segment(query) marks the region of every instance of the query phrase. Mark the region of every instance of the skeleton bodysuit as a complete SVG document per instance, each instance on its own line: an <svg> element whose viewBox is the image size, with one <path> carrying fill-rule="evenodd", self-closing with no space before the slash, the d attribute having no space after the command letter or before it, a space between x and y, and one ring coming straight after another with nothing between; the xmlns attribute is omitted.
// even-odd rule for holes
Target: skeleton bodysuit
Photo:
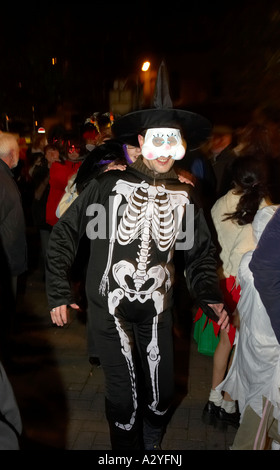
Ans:
<svg viewBox="0 0 280 470"><path fill-rule="evenodd" d="M60 272L66 272L74 258L73 246L77 249L79 240L85 231L91 239L91 250L87 278L87 294L89 306L89 325L95 340L106 379L106 411L111 430L112 445L119 449L123 437L131 448L139 448L137 437L139 400L135 351L137 347L144 373L145 390L143 412L148 421L155 426L161 425L173 397L172 292L174 273L173 256L179 234L186 219L186 209L190 205L189 188L179 183L174 170L155 179L140 159L125 172L112 172L91 183L70 208L55 228L51 238L48 259L48 292L50 307L72 303L66 276L62 277ZM217 284L213 250L207 226L200 211L195 213L194 232L201 231L198 243L182 254L186 259L190 291L195 290L198 297L207 302L221 302ZM98 222L102 224L103 236L96 237ZM97 202L104 209L102 218L96 212Z"/></svg>

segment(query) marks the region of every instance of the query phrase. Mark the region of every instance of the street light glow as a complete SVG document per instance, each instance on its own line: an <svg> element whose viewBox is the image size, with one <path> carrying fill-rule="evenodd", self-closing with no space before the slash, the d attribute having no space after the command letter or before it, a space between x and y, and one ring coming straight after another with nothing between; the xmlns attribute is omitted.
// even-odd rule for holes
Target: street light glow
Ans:
<svg viewBox="0 0 280 470"><path fill-rule="evenodd" d="M142 69L143 72L147 72L149 69L151 65L150 62L148 62L148 61L144 63Z"/></svg>

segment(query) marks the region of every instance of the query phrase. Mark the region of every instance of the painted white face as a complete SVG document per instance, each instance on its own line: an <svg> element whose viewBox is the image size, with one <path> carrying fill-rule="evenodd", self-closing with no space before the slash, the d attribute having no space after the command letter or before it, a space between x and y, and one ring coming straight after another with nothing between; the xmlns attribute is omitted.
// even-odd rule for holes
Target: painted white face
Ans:
<svg viewBox="0 0 280 470"><path fill-rule="evenodd" d="M186 151L186 147L182 139L181 134L179 130L174 128L157 128L153 129L148 129L146 133L144 143L142 149L142 156L148 160L155 160L161 157L165 157L166 158L170 157L174 160L180 160L184 158Z"/></svg>

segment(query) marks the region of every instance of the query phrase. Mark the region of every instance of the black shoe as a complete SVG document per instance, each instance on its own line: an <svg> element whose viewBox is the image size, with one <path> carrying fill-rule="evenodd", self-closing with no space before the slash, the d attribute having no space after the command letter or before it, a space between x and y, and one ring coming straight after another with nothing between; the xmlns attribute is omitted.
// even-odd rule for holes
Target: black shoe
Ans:
<svg viewBox="0 0 280 470"><path fill-rule="evenodd" d="M228 425L232 426L236 429L240 428L239 427L240 421L240 413L237 411L233 413L229 413L227 412L222 408L221 407L218 413L218 420L217 422L219 427L224 429Z"/></svg>
<svg viewBox="0 0 280 470"><path fill-rule="evenodd" d="M210 425L214 425L216 422L220 408L221 410L220 406L215 405L214 402L210 401L208 401L204 408L202 416L202 420L204 423L205 424Z"/></svg>

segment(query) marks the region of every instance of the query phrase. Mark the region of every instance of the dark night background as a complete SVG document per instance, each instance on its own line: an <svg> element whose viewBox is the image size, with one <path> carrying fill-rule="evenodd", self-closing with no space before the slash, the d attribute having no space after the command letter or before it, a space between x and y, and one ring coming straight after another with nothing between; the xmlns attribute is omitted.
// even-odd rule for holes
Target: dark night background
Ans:
<svg viewBox="0 0 280 470"><path fill-rule="evenodd" d="M225 119L243 123L252 109L267 102L280 103L280 8L279 1L240 1L220 3L212 1L153 2L145 0L141 2L102 2L63 4L56 3L9 5L2 7L0 34L0 112L2 121L7 113L12 125L19 122L25 127L32 124L34 106L36 119L40 122L46 117L55 115L58 111L71 113L74 119L81 120L96 111L109 112L109 93L116 79L125 79L137 73L144 59L148 58L156 69L164 58L169 71L171 94L176 107L198 110L211 117L220 114ZM52 57L57 59L56 65L52 66Z"/></svg>

